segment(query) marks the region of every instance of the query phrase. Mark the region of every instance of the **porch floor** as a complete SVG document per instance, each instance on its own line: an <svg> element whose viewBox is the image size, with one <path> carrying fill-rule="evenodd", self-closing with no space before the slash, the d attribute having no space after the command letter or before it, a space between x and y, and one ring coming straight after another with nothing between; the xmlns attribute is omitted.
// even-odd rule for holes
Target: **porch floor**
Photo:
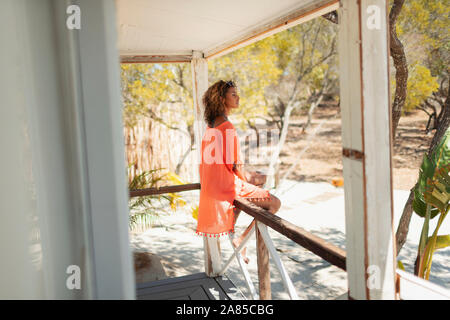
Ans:
<svg viewBox="0 0 450 320"><path fill-rule="evenodd" d="M226 276L222 276L211 278L204 273L195 274L179 277L160 280L137 284L137 299L140 300L244 300L245 298L241 292Z"/></svg>

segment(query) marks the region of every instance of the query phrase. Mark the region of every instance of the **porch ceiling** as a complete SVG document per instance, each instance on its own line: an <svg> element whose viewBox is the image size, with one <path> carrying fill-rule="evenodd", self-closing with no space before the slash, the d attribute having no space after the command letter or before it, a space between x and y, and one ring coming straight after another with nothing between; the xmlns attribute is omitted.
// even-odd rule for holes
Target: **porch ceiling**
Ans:
<svg viewBox="0 0 450 320"><path fill-rule="evenodd" d="M118 25L119 49L121 57L128 56L169 56L190 57L193 51L201 51L207 57L230 51L230 46L234 49L243 43L247 44L301 22L310 15L324 14L329 11L335 10L338 4L338 0L191 0L116 0Z"/></svg>

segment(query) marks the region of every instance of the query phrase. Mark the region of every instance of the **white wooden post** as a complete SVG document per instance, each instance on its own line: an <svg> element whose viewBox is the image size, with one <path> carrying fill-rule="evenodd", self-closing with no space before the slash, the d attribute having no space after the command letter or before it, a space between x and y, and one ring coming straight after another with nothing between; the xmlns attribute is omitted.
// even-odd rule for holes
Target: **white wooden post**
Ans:
<svg viewBox="0 0 450 320"><path fill-rule="evenodd" d="M269 252L263 238L260 230L256 227L256 241L257 263L257 268L259 284L259 296L260 300L272 300L271 290L270 271L269 256Z"/></svg>
<svg viewBox="0 0 450 320"><path fill-rule="evenodd" d="M282 278L283 283L292 301L293 300L300 300L297 294L294 286L278 254L267 230L267 226L260 222L256 222L257 226L269 252Z"/></svg>
<svg viewBox="0 0 450 320"><path fill-rule="evenodd" d="M222 263L220 246L220 242L219 238L211 238L204 236L204 252L205 272L207 276L211 277L215 277L221 275L220 272L222 269Z"/></svg>
<svg viewBox="0 0 450 320"><path fill-rule="evenodd" d="M202 101L202 98L208 87L208 67L207 60L203 56L203 52L194 51L191 63L191 67L193 88L194 114L194 133L195 137L196 159L196 166L194 166L194 181L199 179L198 165L201 159L201 140L206 129L206 125L204 119L204 109Z"/></svg>
<svg viewBox="0 0 450 320"><path fill-rule="evenodd" d="M341 2L339 13L339 25L340 96L341 101L344 181L346 214L346 237L347 267L349 287L349 297L355 299L395 299L395 252L393 224L391 156L392 145L389 94L387 6L387 0L347 0Z"/></svg>
<svg viewBox="0 0 450 320"><path fill-rule="evenodd" d="M208 87L208 66L202 52L194 51L191 65L193 89L194 111L194 130L196 154L196 164L193 169L194 171L194 179L198 181L199 177L198 165L201 159L201 141L206 128L204 117L202 98ZM214 238L204 237L204 244L205 266L205 273L209 276L218 276L221 269L221 257L220 242L219 238Z"/></svg>
<svg viewBox="0 0 450 320"><path fill-rule="evenodd" d="M81 27L77 35L72 35L78 40L70 50L78 52L79 56L69 61L75 63L74 68L80 68L71 75L75 78L79 77L78 88L82 94L79 98L77 114L80 120L80 152L79 157L83 156L85 175L84 188L89 192L86 199L92 240L93 244L94 275L97 299L135 299L135 283L132 253L130 247L128 229L129 216L128 209L128 191L125 168L121 94L120 93L120 68L117 49L116 20L115 4L107 0L96 1L78 0L81 12ZM59 9L66 9L63 4L59 4ZM76 58L79 58L79 65L75 64ZM65 28L64 24L57 27Z"/></svg>

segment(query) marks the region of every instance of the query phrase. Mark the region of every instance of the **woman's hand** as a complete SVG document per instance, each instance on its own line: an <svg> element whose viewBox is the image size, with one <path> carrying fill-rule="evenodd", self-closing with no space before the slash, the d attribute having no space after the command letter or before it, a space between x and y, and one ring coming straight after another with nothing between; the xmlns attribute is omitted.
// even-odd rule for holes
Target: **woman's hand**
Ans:
<svg viewBox="0 0 450 320"><path fill-rule="evenodd" d="M251 172L245 172L247 182L248 182L259 187L261 187L265 184L267 177L266 175L261 172L257 171L253 171Z"/></svg>
<svg viewBox="0 0 450 320"><path fill-rule="evenodd" d="M267 177L266 175L259 171L247 171L243 169L243 165L241 164L234 164L233 166L233 170L238 177L242 180L254 185L261 187L265 184Z"/></svg>

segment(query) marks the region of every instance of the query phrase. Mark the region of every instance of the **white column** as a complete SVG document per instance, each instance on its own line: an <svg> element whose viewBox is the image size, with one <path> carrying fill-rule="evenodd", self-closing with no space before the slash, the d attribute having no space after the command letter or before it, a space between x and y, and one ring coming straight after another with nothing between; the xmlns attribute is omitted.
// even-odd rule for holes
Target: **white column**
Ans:
<svg viewBox="0 0 450 320"><path fill-rule="evenodd" d="M207 60L203 56L203 52L194 51L191 63L191 67L193 88L194 114L194 127L196 155L196 165L193 167L195 180L199 181L198 165L201 159L201 140L206 129L206 125L204 119L204 109L202 101L203 94L205 93L208 88L208 67Z"/></svg>
<svg viewBox="0 0 450 320"><path fill-rule="evenodd" d="M0 95L2 99L0 110L0 149L3 155L0 167L0 266L0 299L133 299L135 294L132 260L128 238L128 199L125 172L125 159L121 117L119 62L116 46L114 1L76 1L81 10L81 29L69 30L66 25L67 7L75 1L49 0L34 1L20 0L0 1L0 38L5 49L0 51Z"/></svg>
<svg viewBox="0 0 450 320"><path fill-rule="evenodd" d="M79 31L80 82L83 95L80 104L83 120L84 151L86 156L87 186L89 193L89 208L91 221L96 292L96 299L135 299L135 287L132 254L130 247L128 229L129 218L128 201L128 189L126 176L125 149L124 145L120 80L120 68L117 44L115 2L107 0L78 0L82 14L81 27Z"/></svg>
<svg viewBox="0 0 450 320"><path fill-rule="evenodd" d="M341 2L339 13L339 30L340 91L342 123L343 158L346 216L346 239L347 267L350 297L356 299L395 299L395 259L393 221L391 155L392 145L390 118L388 55L388 24L387 0L347 0Z"/></svg>
<svg viewBox="0 0 450 320"><path fill-rule="evenodd" d="M204 120L204 107L201 99L208 88L208 64L202 52L194 51L191 65L193 89L194 111L194 127L196 155L196 163L193 169L194 173L193 175L198 182L199 180L199 170L198 166L201 159L201 142L206 128L206 124ZM222 263L220 246L220 242L219 238L214 238L204 237L204 250L205 272L209 277L217 276L222 268Z"/></svg>

